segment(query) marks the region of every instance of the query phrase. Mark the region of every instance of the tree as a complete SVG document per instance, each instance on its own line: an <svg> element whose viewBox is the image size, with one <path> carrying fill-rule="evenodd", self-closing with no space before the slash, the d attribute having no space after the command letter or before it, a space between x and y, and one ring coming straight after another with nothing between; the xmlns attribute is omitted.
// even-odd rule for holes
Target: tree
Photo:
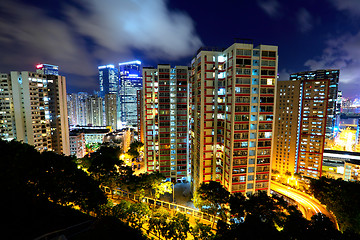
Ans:
<svg viewBox="0 0 360 240"><path fill-rule="evenodd" d="M243 221L243 220L245 216L245 206L246 198L243 194L238 192L231 195L229 199L230 213L232 218L237 221Z"/></svg>
<svg viewBox="0 0 360 240"><path fill-rule="evenodd" d="M34 201L41 200L46 201L50 200L55 203L63 205L75 205L86 211L93 211L97 209L99 205L106 203L106 198L98 186L97 182L92 179L84 172L78 169L74 158L61 155L51 152L38 153L32 146L15 141L9 142L0 140L0 150L2 153L0 164L0 176L2 188L6 191L15 199L18 195L22 199L30 198Z"/></svg>
<svg viewBox="0 0 360 240"><path fill-rule="evenodd" d="M150 211L149 206L144 203L138 202L140 203L132 203L128 209L128 220L132 227L133 227L136 229L140 230L145 222L147 222L150 215Z"/></svg>
<svg viewBox="0 0 360 240"><path fill-rule="evenodd" d="M316 239L341 239L341 233L335 229L334 224L330 219L323 214L319 213L312 216L310 224L310 234L308 234L312 236Z"/></svg>
<svg viewBox="0 0 360 240"><path fill-rule="evenodd" d="M249 218L255 218L272 226L282 227L285 221L288 208L288 205L283 198L277 197L275 196L269 197L266 192L261 191L256 194L250 196L248 200L245 203L245 207L246 211L245 222Z"/></svg>
<svg viewBox="0 0 360 240"><path fill-rule="evenodd" d="M118 187L120 187L123 182L132 175L132 171L127 167L123 166L123 161L119 159L120 154L121 152L120 148L109 147L107 146L102 146L99 150L92 154L89 160L90 164L88 171L95 180L106 186L110 188L111 192L111 196L113 197L113 190Z"/></svg>
<svg viewBox="0 0 360 240"><path fill-rule="evenodd" d="M168 211L163 208L159 208L153 212L148 222L149 226L147 231L149 235L150 232L152 232L159 238L163 237L164 239L168 235L167 232L169 231L168 226L168 220L170 217L170 215Z"/></svg>
<svg viewBox="0 0 360 240"><path fill-rule="evenodd" d="M215 238L215 234L212 231L212 227L206 224L200 223L199 220L195 219L196 223L194 227L191 227L190 232L190 233L194 238L194 240L211 240Z"/></svg>
<svg viewBox="0 0 360 240"><path fill-rule="evenodd" d="M347 182L340 179L334 179L323 177L319 179L312 179L310 183L310 190L317 199L336 215L339 226L342 231L352 231L360 235L360 182Z"/></svg>
<svg viewBox="0 0 360 240"><path fill-rule="evenodd" d="M208 213L214 216L213 218L212 227L215 221L215 217L220 216L221 219L227 219L226 213L225 204L227 204L229 199L229 193L219 182L211 181L208 183L201 183L200 187L197 190L196 196L200 199L195 199L194 202L195 207L199 208L203 211Z"/></svg>
<svg viewBox="0 0 360 240"><path fill-rule="evenodd" d="M189 233L190 229L189 218L184 214L177 212L179 213L175 213L171 218L168 224L168 229L169 229L166 235L166 239L183 240L187 239L188 231Z"/></svg>
<svg viewBox="0 0 360 240"><path fill-rule="evenodd" d="M127 153L128 154L133 158L135 158L139 157L140 153L139 153L141 148L144 144L142 142L138 141L135 141L130 144L130 147Z"/></svg>

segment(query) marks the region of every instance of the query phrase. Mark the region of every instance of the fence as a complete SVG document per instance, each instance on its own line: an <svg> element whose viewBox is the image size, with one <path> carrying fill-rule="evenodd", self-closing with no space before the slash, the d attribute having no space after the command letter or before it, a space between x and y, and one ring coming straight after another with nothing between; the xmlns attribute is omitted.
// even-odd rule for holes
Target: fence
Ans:
<svg viewBox="0 0 360 240"><path fill-rule="evenodd" d="M117 189L116 191L115 189L115 194L128 199L146 203L149 205L152 205L160 207L160 206L170 210L177 211L194 217L203 220L211 222L214 220L214 216L200 211L195 209L184 206L177 204L171 203L164 201L147 197L142 197L142 198L138 195L119 189ZM217 222L217 219L221 219L219 217L215 217L215 222Z"/></svg>

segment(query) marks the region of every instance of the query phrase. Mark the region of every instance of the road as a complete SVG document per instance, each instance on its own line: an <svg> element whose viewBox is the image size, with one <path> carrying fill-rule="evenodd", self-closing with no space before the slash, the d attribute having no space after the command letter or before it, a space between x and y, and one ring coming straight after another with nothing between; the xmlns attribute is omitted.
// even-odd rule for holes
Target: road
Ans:
<svg viewBox="0 0 360 240"><path fill-rule="evenodd" d="M271 181L271 190L275 191L294 200L300 205L303 207L299 207L305 218L309 219L310 220L313 215L318 213L322 213L329 217L337 226L335 217L326 209L324 205L320 204L317 200L307 194L283 185L273 181Z"/></svg>

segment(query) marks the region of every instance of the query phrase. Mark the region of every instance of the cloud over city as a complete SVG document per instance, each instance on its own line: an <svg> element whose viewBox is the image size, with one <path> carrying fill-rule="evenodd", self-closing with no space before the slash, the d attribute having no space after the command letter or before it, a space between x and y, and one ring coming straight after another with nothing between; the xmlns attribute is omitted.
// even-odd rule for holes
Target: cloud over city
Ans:
<svg viewBox="0 0 360 240"><path fill-rule="evenodd" d="M148 59L174 60L192 55L202 44L201 40L196 32L194 22L185 12L170 10L166 0L153 0L149 1L131 0L106 0L102 1L92 0L87 1L83 0L65 1L60 2L57 10L57 15L53 16L49 11L38 6L30 5L25 2L4 0L0 2L0 12L7 13L0 16L0 50L5 58L0 58L1 71L18 70L18 66L33 66L39 62L45 62L60 65L61 71L70 74L76 74L82 77L93 76L97 71L96 67L98 63L107 63L114 61L130 60L135 56L134 52L139 51ZM23 59L20 64L18 58ZM76 82L80 85L85 83Z"/></svg>

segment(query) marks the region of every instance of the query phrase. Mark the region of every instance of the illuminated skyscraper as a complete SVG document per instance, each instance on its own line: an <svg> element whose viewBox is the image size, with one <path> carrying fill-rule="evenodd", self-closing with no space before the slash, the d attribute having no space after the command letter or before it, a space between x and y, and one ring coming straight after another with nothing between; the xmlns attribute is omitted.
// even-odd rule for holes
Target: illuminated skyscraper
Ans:
<svg viewBox="0 0 360 240"><path fill-rule="evenodd" d="M219 181L230 193L239 192L246 194L251 194L261 191L269 192L270 186L270 174L272 143L274 108L278 55L278 47L266 45L255 46L250 42L237 42L226 49L211 49L203 48L198 51L196 56L192 61L192 116L193 120L191 130L192 142L191 153L191 172L195 191L202 182Z"/></svg>
<svg viewBox="0 0 360 240"><path fill-rule="evenodd" d="M106 94L112 93L117 94L118 90L118 70L114 65L109 64L109 65L98 66L99 75L100 93L100 97L104 99Z"/></svg>
<svg viewBox="0 0 360 240"><path fill-rule="evenodd" d="M137 90L142 90L142 84L141 61L131 61L129 62L119 63L119 76L120 82L119 80L118 104L118 126L125 125L137 125L137 115L138 117L137 108Z"/></svg>
<svg viewBox="0 0 360 240"><path fill-rule="evenodd" d="M58 66L49 64L39 64L37 65L36 66L36 72L39 73L47 75L57 75L55 76L59 75L58 70Z"/></svg>
<svg viewBox="0 0 360 240"><path fill-rule="evenodd" d="M158 65L158 68L143 68L143 87L142 96L143 106L142 110L145 151L145 165L148 172L158 171L174 181L181 179L185 179L190 180L190 138L189 134L190 126L189 119L190 121L190 95L189 72L188 67L182 66L177 66L171 69L170 65Z"/></svg>

